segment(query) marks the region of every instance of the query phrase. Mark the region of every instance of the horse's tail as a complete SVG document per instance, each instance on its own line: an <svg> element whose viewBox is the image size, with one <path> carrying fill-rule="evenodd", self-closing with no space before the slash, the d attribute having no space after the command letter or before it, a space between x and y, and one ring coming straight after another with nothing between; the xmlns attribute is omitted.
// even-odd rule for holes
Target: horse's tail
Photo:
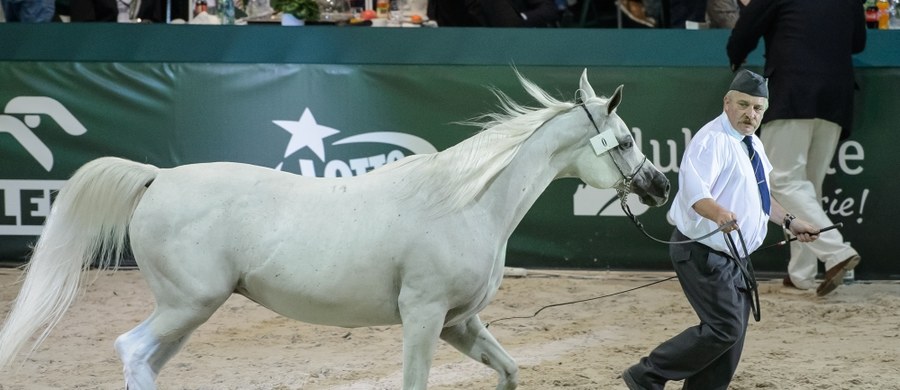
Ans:
<svg viewBox="0 0 900 390"><path fill-rule="evenodd" d="M60 190L29 262L26 267L23 285L0 333L0 368L9 366L35 333L43 328L42 332L32 344L29 355L42 343L70 306L83 283L80 275L97 260L101 269L116 268L125 249L128 226L134 210L146 189L160 170L153 166L111 157L95 159L81 167Z"/></svg>

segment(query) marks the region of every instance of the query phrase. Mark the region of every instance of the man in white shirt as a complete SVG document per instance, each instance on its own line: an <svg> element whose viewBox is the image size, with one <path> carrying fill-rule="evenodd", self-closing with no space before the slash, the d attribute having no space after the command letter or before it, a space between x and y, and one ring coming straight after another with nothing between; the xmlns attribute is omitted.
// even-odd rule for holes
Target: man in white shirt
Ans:
<svg viewBox="0 0 900 390"><path fill-rule="evenodd" d="M662 390L669 380L684 380L684 390L727 389L740 359L752 301L747 286L753 283L740 269L748 269L748 255L760 247L767 233L767 221L787 228L801 242L813 242L818 236L819 230L808 223L789 214L769 193L768 175L772 167L755 132L768 105L768 91L765 80L760 76L746 69L737 73L724 99L723 113L700 129L686 148L679 170L679 188L667 217L675 227L672 237L673 242L696 239L721 228L722 232L695 242L670 245L670 255L684 293L700 320L700 324L689 328L660 345L623 373L623 379L630 390ZM725 235L730 235L738 252L735 257L730 248ZM746 245L747 254L743 253L740 236Z"/></svg>

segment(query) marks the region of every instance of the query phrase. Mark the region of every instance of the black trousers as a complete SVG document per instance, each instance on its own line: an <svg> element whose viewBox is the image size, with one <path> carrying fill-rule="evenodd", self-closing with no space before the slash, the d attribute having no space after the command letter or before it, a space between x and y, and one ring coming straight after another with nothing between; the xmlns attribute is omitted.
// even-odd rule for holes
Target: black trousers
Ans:
<svg viewBox="0 0 900 390"><path fill-rule="evenodd" d="M735 372L741 356L751 307L749 294L744 288L744 281L738 266L729 256L698 243L670 245L670 254L676 274L687 298L700 320L699 325L691 327L661 344L631 369L631 375L647 389L662 390L666 382L672 380L685 380L683 390L704 390L727 389ZM672 235L672 241L683 241L689 239L676 229Z"/></svg>

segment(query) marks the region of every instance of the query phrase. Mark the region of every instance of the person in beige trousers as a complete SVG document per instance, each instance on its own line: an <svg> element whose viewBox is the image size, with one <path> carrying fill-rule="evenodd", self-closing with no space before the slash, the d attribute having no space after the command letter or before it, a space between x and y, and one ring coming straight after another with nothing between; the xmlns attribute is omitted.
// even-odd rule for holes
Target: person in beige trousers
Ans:
<svg viewBox="0 0 900 390"><path fill-rule="evenodd" d="M770 184L773 197L801 218L819 227L833 225L821 204L823 182L839 141L850 136L852 124L853 98L855 83L852 55L864 51L866 40L864 11L860 0L753 0L744 6L727 44L727 50L733 71L740 68L762 37L765 42L765 73L770 93L770 106L763 120L760 137L773 167ZM819 297L828 294L842 284L845 274L859 264L861 258L858 253L843 237L837 229L821 233L817 241L809 244L793 243L784 285L804 289L815 288ZM815 280L818 269L817 259L823 261L826 270L824 280L817 286Z"/></svg>

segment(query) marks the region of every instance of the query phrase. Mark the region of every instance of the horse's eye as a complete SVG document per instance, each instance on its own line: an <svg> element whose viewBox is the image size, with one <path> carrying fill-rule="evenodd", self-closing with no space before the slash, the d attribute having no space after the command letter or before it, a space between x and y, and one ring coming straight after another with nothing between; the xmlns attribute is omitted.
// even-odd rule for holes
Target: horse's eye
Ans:
<svg viewBox="0 0 900 390"><path fill-rule="evenodd" d="M633 147L633 143L629 141L630 142L625 142L621 144L621 147L624 149L629 149Z"/></svg>

